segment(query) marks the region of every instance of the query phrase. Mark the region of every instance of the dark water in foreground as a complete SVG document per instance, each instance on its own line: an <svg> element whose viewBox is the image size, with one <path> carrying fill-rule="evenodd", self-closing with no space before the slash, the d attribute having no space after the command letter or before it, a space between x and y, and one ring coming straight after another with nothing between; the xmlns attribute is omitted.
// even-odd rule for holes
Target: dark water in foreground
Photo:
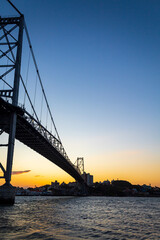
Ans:
<svg viewBox="0 0 160 240"><path fill-rule="evenodd" d="M160 239L160 198L131 198L127 197L123 198L113 197L42 197L39 196L35 197L18 197L17 196L15 206L5 207L0 206L0 240L21 239L42 239L46 240L57 239L75 239L123 239Z"/></svg>

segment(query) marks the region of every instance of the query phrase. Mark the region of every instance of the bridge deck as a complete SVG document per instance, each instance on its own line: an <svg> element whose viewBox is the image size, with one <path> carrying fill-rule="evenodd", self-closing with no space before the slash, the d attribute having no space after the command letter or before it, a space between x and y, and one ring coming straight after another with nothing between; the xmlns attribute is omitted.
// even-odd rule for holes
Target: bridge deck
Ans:
<svg viewBox="0 0 160 240"><path fill-rule="evenodd" d="M9 122L12 111L16 111L17 115L16 137L16 139L23 143L52 162L54 163L65 171L69 174L79 182L84 184L84 181L82 177L78 171L71 162L64 157L42 134L29 122L27 120L25 115L25 111L22 108L18 107L15 108L14 106L8 103L1 98L0 99L0 127L4 132L9 133Z"/></svg>

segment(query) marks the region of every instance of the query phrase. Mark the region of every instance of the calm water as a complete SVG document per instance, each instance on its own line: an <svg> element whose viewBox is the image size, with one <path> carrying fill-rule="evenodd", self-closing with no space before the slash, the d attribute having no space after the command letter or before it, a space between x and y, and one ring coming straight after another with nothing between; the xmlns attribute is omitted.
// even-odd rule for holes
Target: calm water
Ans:
<svg viewBox="0 0 160 240"><path fill-rule="evenodd" d="M127 198L109 197L39 197L18 197L17 196L15 206L5 207L0 206L0 240L21 239L42 239L46 240L57 239L73 240L80 239L156 239L160 239L160 198L133 198L125 197Z"/></svg>

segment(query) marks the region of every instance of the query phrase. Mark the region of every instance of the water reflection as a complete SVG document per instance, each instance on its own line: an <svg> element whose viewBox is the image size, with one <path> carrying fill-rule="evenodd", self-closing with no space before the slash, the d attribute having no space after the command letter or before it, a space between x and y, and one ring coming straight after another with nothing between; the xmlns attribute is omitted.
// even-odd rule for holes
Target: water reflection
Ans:
<svg viewBox="0 0 160 240"><path fill-rule="evenodd" d="M17 197L15 206L8 207L0 207L0 239L47 239L95 239L93 238L102 239L160 239L160 198L127 198L105 197L86 197L82 198L74 197L42 197L39 196L35 197Z"/></svg>

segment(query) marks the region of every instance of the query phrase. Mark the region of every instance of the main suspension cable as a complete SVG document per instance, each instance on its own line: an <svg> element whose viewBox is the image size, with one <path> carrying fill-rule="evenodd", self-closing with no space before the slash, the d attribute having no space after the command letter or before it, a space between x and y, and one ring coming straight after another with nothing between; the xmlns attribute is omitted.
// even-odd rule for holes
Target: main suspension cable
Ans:
<svg viewBox="0 0 160 240"><path fill-rule="evenodd" d="M54 122L52 114L49 106L45 92L43 86L41 78L39 72L38 68L34 54L31 43L29 35L25 21L24 22L24 27L26 34L29 45L31 52L33 60L37 73L39 80L42 90L46 103L51 119L52 122L54 126L55 130L55 131L60 142L61 142L61 140L59 136L58 132L56 128L56 126Z"/></svg>

